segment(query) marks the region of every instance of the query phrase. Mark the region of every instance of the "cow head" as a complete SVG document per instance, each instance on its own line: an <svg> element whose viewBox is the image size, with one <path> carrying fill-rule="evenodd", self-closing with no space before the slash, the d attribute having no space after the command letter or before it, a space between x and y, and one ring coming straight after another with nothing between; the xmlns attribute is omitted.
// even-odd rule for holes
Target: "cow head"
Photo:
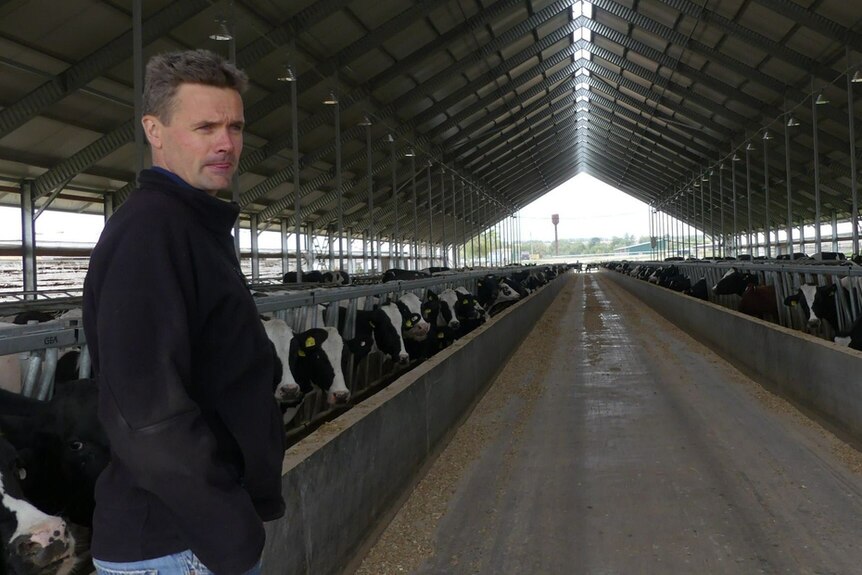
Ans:
<svg viewBox="0 0 862 575"><path fill-rule="evenodd" d="M327 393L327 399L330 404L344 403L349 400L350 394L344 379L341 360L344 344L336 328L332 327L314 328L296 334L291 342L290 354L292 359L296 357L294 375L299 385L304 389L313 384Z"/></svg>
<svg viewBox="0 0 862 575"><path fill-rule="evenodd" d="M837 327L837 310L834 297L838 287L836 283L826 286L818 286L811 284L802 284L796 294L787 297L784 301L785 305L793 307L798 305L802 311L809 328L816 329L821 325L821 320L827 320L832 327Z"/></svg>
<svg viewBox="0 0 862 575"><path fill-rule="evenodd" d="M295 332L283 320L262 318L264 328L269 339L272 344L276 359L273 380L275 398L282 407L294 407L300 404L305 394L312 390L310 383L304 388L300 386L293 374L296 370L296 356L291 354L291 347Z"/></svg>
<svg viewBox="0 0 862 575"><path fill-rule="evenodd" d="M424 341L430 330L430 325L423 317L422 303L416 295L411 293L406 293L395 303L402 315L401 329L404 337L416 341Z"/></svg>
<svg viewBox="0 0 862 575"><path fill-rule="evenodd" d="M108 439L97 419L98 385L94 380L77 380L57 386L51 401L43 402L0 390L0 425L4 438L16 448L19 462L28 473L19 482L28 501L45 513L64 516L72 522L87 527L91 527L94 505L94 492L96 480L109 461Z"/></svg>
<svg viewBox="0 0 862 575"><path fill-rule="evenodd" d="M20 481L27 477L27 469L22 466L16 449L6 440L0 438L0 536L4 548L1 568L5 568L4 573L68 573L75 564L75 539L67 529L65 521L59 517L48 515L39 510L25 499Z"/></svg>
<svg viewBox="0 0 862 575"><path fill-rule="evenodd" d="M422 318L431 325L436 325L438 321L438 317L443 313L444 317L447 313L451 315L448 305L444 305L444 304L436 293L429 289L427 289L421 304Z"/></svg>
<svg viewBox="0 0 862 575"><path fill-rule="evenodd" d="M756 276L748 272L740 272L735 268L731 268L716 284L712 289L715 295L727 295L731 294L742 295L748 285L757 285L758 281Z"/></svg>
<svg viewBox="0 0 862 575"><path fill-rule="evenodd" d="M381 341L378 337L378 328L375 326L375 338L380 349L392 357L392 359L401 363L406 363L410 360L404 344L401 327L404 320L402 313L397 305L393 303L387 303L378 309L385 315L385 321L380 322L381 329L386 332L385 337L390 340L388 344L390 351L384 350L381 346Z"/></svg>
<svg viewBox="0 0 862 575"><path fill-rule="evenodd" d="M489 274L477 281L477 301L483 306L492 304L497 299L499 290L499 285L497 281L493 276Z"/></svg>

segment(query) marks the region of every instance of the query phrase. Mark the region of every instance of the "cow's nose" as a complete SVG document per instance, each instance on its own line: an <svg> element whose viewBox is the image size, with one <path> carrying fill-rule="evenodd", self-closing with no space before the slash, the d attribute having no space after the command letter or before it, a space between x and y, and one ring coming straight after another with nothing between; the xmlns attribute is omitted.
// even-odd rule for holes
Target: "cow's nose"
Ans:
<svg viewBox="0 0 862 575"><path fill-rule="evenodd" d="M408 363L409 361L409 355L405 352L400 352L399 355L399 363Z"/></svg>
<svg viewBox="0 0 862 575"><path fill-rule="evenodd" d="M347 403L350 397L350 392L346 390L335 392L330 394L330 404L342 404Z"/></svg>
<svg viewBox="0 0 862 575"><path fill-rule="evenodd" d="M454 320L453 318L453 320L449 322L449 327L453 329L459 329L460 327L460 323L458 320Z"/></svg>
<svg viewBox="0 0 862 575"><path fill-rule="evenodd" d="M38 530L20 536L11 542L15 554L27 563L39 567L44 567L63 557L69 552L73 542L67 532L65 521L59 518L51 517L49 521L39 526Z"/></svg>
<svg viewBox="0 0 862 575"><path fill-rule="evenodd" d="M811 328L817 328L820 326L821 322L822 321L818 318L810 318L808 322L808 326Z"/></svg>
<svg viewBox="0 0 862 575"><path fill-rule="evenodd" d="M282 384L276 388L276 398L281 401L286 401L296 399L302 395L301 389L298 385Z"/></svg>

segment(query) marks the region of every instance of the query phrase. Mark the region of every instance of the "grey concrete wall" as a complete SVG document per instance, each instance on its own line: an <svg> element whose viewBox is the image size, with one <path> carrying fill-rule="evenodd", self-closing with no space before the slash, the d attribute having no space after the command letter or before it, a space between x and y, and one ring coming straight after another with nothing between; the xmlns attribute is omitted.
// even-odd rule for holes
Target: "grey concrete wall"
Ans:
<svg viewBox="0 0 862 575"><path fill-rule="evenodd" d="M287 452L284 463L283 491L287 505L286 517L267 525L267 541L264 553L264 573L268 575L304 574L323 575L341 573L383 518L387 518L406 490L412 486L425 462L455 429L567 281L572 281L572 274L567 274L498 315L493 320L397 380L385 389L319 429Z"/></svg>
<svg viewBox="0 0 862 575"><path fill-rule="evenodd" d="M673 323L718 353L765 386L775 388L804 406L819 413L834 425L862 441L862 353L810 335L761 320L636 279L614 272L603 272L603 277L607 277L626 289Z"/></svg>

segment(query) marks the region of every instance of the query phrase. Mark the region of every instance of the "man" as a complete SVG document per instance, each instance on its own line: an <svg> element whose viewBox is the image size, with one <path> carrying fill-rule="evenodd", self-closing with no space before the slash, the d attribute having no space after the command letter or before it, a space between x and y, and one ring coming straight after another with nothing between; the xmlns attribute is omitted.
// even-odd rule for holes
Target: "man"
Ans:
<svg viewBox="0 0 862 575"><path fill-rule="evenodd" d="M112 461L98 479L91 549L99 575L132 572L165 575L258 573L265 536L262 522L284 515L280 473L285 441L279 412L273 397L274 356L234 253L231 231L240 208L216 198L216 191L229 188L242 148L244 118L241 95L247 84L247 76L212 52L200 50L156 55L147 65L142 123L152 151L153 168L141 171L138 187L108 221L92 256L84 287L84 328L100 387L99 418L110 439Z"/></svg>

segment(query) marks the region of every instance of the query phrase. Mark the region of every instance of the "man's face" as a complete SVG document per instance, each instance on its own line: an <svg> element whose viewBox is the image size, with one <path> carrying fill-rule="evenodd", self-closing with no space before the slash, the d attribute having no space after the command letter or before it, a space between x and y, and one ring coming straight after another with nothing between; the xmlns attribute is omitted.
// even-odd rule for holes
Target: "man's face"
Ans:
<svg viewBox="0 0 862 575"><path fill-rule="evenodd" d="M153 164L164 168L176 174L189 184L214 195L216 191L229 188L242 150L244 119L242 100L237 90L197 84L182 84L175 95L173 111L167 124L152 116L145 116L142 120L147 137L152 147Z"/></svg>

